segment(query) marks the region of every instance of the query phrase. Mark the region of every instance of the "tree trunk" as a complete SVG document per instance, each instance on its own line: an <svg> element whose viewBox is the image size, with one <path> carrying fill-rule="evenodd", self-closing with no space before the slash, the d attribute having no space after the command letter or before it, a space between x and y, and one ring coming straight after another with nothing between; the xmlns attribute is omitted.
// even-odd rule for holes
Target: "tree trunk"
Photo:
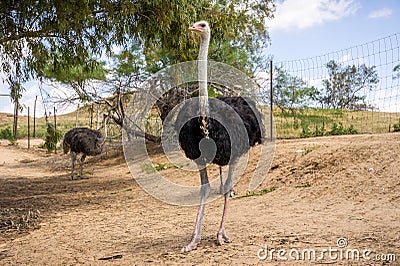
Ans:
<svg viewBox="0 0 400 266"><path fill-rule="evenodd" d="M17 138L18 123L19 107L19 101L20 100L16 99L14 105L14 113L13 130L13 135L15 141Z"/></svg>

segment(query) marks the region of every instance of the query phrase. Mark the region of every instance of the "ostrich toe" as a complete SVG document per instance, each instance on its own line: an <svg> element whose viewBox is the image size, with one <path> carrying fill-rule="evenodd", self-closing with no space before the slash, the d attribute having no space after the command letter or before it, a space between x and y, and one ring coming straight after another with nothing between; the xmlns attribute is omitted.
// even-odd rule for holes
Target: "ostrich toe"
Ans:
<svg viewBox="0 0 400 266"><path fill-rule="evenodd" d="M226 235L224 231L222 231L218 233L217 236L217 241L219 245L222 245L226 243L230 243L231 242L230 238Z"/></svg>
<svg viewBox="0 0 400 266"><path fill-rule="evenodd" d="M188 252L192 250L196 249L197 245L200 241L201 240L192 240L189 244L183 247L181 251L184 252Z"/></svg>

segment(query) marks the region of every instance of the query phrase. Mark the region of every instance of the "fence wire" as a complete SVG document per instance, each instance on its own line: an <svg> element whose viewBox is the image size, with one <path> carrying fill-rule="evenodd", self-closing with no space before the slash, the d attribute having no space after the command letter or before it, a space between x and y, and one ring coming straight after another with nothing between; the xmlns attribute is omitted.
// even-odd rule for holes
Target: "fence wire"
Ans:
<svg viewBox="0 0 400 266"><path fill-rule="evenodd" d="M313 87L320 91L325 91L324 81L329 78L327 63L333 60L344 69L349 66L354 66L358 68L364 64L367 68L374 67L379 81L370 88L366 86L356 93L364 98L364 105L357 108L328 108L317 100L309 101L306 106L296 107L290 110L280 107L277 98L273 99L274 112L277 134L277 138L291 138L354 133L382 133L396 130L400 122L400 50L399 46L400 32L392 35L363 44L318 56L288 61L270 61L274 65L272 78L274 95L278 94L276 90L283 89L277 85L278 74L277 69L284 70L287 76L294 77L301 79L305 87ZM271 82L270 74L267 70L261 77L261 86L268 90ZM269 93L265 93L267 98Z"/></svg>

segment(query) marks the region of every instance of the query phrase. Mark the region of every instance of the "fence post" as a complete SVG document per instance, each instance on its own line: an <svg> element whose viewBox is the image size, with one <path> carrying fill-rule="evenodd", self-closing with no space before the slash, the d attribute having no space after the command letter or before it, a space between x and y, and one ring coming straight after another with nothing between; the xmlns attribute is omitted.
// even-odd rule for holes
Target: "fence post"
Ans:
<svg viewBox="0 0 400 266"><path fill-rule="evenodd" d="M27 109L28 113L27 119L28 117L28 122L27 120L28 124L28 149L30 149L30 108L28 105Z"/></svg>
<svg viewBox="0 0 400 266"><path fill-rule="evenodd" d="M273 141L273 62L271 59L270 64L270 133L271 141Z"/></svg>
<svg viewBox="0 0 400 266"><path fill-rule="evenodd" d="M57 139L57 133L56 118L56 108L54 105L54 138ZM55 154L57 154L57 142L55 145Z"/></svg>
<svg viewBox="0 0 400 266"><path fill-rule="evenodd" d="M76 119L75 123L76 121L76 127L78 127L78 117L79 109L79 105L78 103L77 107L75 121Z"/></svg>
<svg viewBox="0 0 400 266"><path fill-rule="evenodd" d="M90 109L90 129L92 129L93 125L93 104L91 104Z"/></svg>
<svg viewBox="0 0 400 266"><path fill-rule="evenodd" d="M36 111L37 95L35 98L34 104L33 123L33 138L37 137L36 136Z"/></svg>
<svg viewBox="0 0 400 266"><path fill-rule="evenodd" d="M101 104L97 103L97 118L96 129L97 131L100 127L100 105Z"/></svg>

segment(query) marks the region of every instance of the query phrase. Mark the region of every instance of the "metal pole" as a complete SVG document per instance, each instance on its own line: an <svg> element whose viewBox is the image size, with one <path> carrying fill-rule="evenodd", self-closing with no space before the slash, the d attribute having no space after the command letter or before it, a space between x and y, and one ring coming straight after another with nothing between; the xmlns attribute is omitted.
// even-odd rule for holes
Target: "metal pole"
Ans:
<svg viewBox="0 0 400 266"><path fill-rule="evenodd" d="M273 62L271 59L270 64L270 133L271 141L273 141Z"/></svg>
<svg viewBox="0 0 400 266"><path fill-rule="evenodd" d="M28 107L27 111L28 109L28 149L30 149L30 107Z"/></svg>
<svg viewBox="0 0 400 266"><path fill-rule="evenodd" d="M33 138L37 137L36 136L36 110L37 96L36 97L34 102L34 106L33 121Z"/></svg>
<svg viewBox="0 0 400 266"><path fill-rule="evenodd" d="M90 109L90 129L92 129L93 123L93 104L91 104Z"/></svg>
<svg viewBox="0 0 400 266"><path fill-rule="evenodd" d="M76 116L76 127L78 127L78 118L79 108L79 104L77 105Z"/></svg>
<svg viewBox="0 0 400 266"><path fill-rule="evenodd" d="M96 129L98 130L100 127L100 105L98 102L97 107L97 122Z"/></svg>
<svg viewBox="0 0 400 266"><path fill-rule="evenodd" d="M54 137L56 141L57 138L57 134L56 119L56 108L54 105ZM55 145L55 154L57 154L57 142Z"/></svg>

